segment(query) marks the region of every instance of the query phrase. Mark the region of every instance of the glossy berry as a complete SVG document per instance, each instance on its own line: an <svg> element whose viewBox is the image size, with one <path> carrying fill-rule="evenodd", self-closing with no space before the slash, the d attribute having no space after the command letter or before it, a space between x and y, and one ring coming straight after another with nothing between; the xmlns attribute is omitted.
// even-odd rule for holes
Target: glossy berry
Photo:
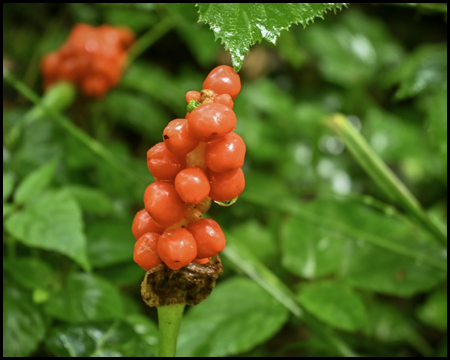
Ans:
<svg viewBox="0 0 450 360"><path fill-rule="evenodd" d="M195 91L191 90L193 91L188 91L186 94L186 99L187 103L188 103L193 100L197 102L199 102L201 94L197 91Z"/></svg>
<svg viewBox="0 0 450 360"><path fill-rule="evenodd" d="M200 264L208 264L210 262L210 258L205 258L201 259L194 259L194 262L196 262Z"/></svg>
<svg viewBox="0 0 450 360"><path fill-rule="evenodd" d="M197 204L201 202L206 199L210 191L210 187L209 180L204 171L198 167L191 167L180 171L176 176L174 185L177 192L180 197L185 203L192 204Z"/></svg>
<svg viewBox="0 0 450 360"><path fill-rule="evenodd" d="M147 155L147 165L151 174L160 180L167 180L174 179L179 171L185 168L186 164L185 158L176 155L170 151L169 151L164 142L162 142L157 144L148 150Z"/></svg>
<svg viewBox="0 0 450 360"><path fill-rule="evenodd" d="M143 235L136 241L134 251L134 255L133 259L141 268L147 271L157 266L163 262L158 255L157 250L157 246L160 234L153 232L148 232Z"/></svg>
<svg viewBox="0 0 450 360"><path fill-rule="evenodd" d="M229 94L222 94L216 96L213 101L215 103L219 103L227 106L233 109L234 104L233 100Z"/></svg>
<svg viewBox="0 0 450 360"><path fill-rule="evenodd" d="M132 233L136 240L137 240L144 234L148 232L155 232L161 234L165 229L165 228L156 223L147 212L144 208L143 210L138 211L135 216L132 225Z"/></svg>
<svg viewBox="0 0 450 360"><path fill-rule="evenodd" d="M236 128L236 116L233 110L226 105L215 103L207 103L198 107L190 113L188 121L188 128L191 135L198 140L207 142L212 141L224 136Z"/></svg>
<svg viewBox="0 0 450 360"><path fill-rule="evenodd" d="M196 148L200 141L192 137L187 128L187 119L176 119L169 122L169 123L164 130L163 135L164 143L169 151L176 155L180 156L184 156Z"/></svg>
<svg viewBox="0 0 450 360"><path fill-rule="evenodd" d="M159 256L168 267L173 270L178 270L192 262L197 256L197 246L194 237L190 232L183 228L179 228L166 231L161 235L158 242L157 251Z"/></svg>
<svg viewBox="0 0 450 360"><path fill-rule="evenodd" d="M209 196L211 199L220 202L225 202L233 199L237 197L241 194L245 187L245 180L243 172L241 168L237 169L226 172L220 173L208 172L208 176L210 180L210 184L211 188Z"/></svg>
<svg viewBox="0 0 450 360"><path fill-rule="evenodd" d="M222 65L213 69L208 75L203 84L203 89L210 89L214 91L217 95L225 94L229 94L232 98L234 100L238 94L241 88L241 84L239 75L237 75L232 67L226 65Z"/></svg>
<svg viewBox="0 0 450 360"><path fill-rule="evenodd" d="M194 223L188 225L187 229L193 236L196 242L197 246L197 258L206 258L214 256L225 248L226 242L225 236L219 224L215 220L205 218L198 221Z"/></svg>
<svg viewBox="0 0 450 360"><path fill-rule="evenodd" d="M145 209L157 224L165 227L169 227L175 225L183 219L186 211L185 203L181 200L173 186L166 182L159 181L151 184L145 189L144 198Z"/></svg>
<svg viewBox="0 0 450 360"><path fill-rule="evenodd" d="M246 147L244 142L240 136L234 132L230 132L230 133L215 141L208 143L205 152L205 161L209 169L215 172L223 172L233 170L243 166L246 152Z"/></svg>

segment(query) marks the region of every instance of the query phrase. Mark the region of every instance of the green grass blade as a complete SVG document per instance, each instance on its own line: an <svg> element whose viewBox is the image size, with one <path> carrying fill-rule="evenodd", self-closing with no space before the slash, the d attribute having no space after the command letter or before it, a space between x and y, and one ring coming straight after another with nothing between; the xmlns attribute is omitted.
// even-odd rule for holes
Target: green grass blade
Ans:
<svg viewBox="0 0 450 360"><path fill-rule="evenodd" d="M282 201L284 202L275 201L265 196L247 190L242 194L241 199L256 205L261 206L274 211L285 213L313 224L337 234L341 234L343 237L355 240L363 238L368 242L374 245L382 248L413 259L427 264L443 270L447 271L447 263L440 258L436 258L427 254L417 251L406 246L360 230L333 220L318 216L310 211L302 209L297 201Z"/></svg>
<svg viewBox="0 0 450 360"><path fill-rule="evenodd" d="M344 115L340 114L336 114L326 119L326 124L332 128L340 137L360 165L385 193L394 200L409 214L413 217L425 228L434 235L435 238L445 245L447 244L447 232L436 225L428 216L414 196L387 166L383 161L370 146L360 133L358 133Z"/></svg>
<svg viewBox="0 0 450 360"><path fill-rule="evenodd" d="M236 268L242 271L260 285L297 317L302 319L307 325L311 329L334 347L337 352L346 357L354 357L359 356L341 340L330 327L326 326L302 309L298 304L294 295L286 285L263 264L257 259L244 247L240 246L238 248L233 244L228 243L222 254L235 265Z"/></svg>

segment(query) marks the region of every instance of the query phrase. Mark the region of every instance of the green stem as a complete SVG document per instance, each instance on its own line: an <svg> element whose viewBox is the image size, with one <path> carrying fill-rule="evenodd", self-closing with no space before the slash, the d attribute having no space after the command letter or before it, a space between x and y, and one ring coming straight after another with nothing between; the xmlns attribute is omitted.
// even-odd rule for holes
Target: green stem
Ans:
<svg viewBox="0 0 450 360"><path fill-rule="evenodd" d="M175 357L176 353L176 347L178 334L181 321L184 309L186 304L181 304L162 306L157 307L159 328L160 333L158 347L158 357Z"/></svg>
<svg viewBox="0 0 450 360"><path fill-rule="evenodd" d="M418 201L408 189L388 167L370 146L360 133L357 132L344 115L340 114L334 114L325 121L340 137L359 164L386 194L402 206L404 210L414 217L421 225L434 235L436 239L446 246L447 243L447 233L433 222L423 209Z"/></svg>
<svg viewBox="0 0 450 360"><path fill-rule="evenodd" d="M128 53L128 65L132 63L136 58L152 45L169 31L173 28L174 24L173 17L167 16L147 32L138 38L137 40L129 50Z"/></svg>
<svg viewBox="0 0 450 360"><path fill-rule="evenodd" d="M123 174L131 180L140 175L136 174L123 164L119 164L113 155L100 143L88 135L73 124L70 119L64 116L53 108L46 106L36 93L35 93L22 82L17 79L10 73L4 70L3 73L3 79L5 80L39 108L44 111L44 113L55 121L73 136L81 142L94 153L96 154L112 167Z"/></svg>

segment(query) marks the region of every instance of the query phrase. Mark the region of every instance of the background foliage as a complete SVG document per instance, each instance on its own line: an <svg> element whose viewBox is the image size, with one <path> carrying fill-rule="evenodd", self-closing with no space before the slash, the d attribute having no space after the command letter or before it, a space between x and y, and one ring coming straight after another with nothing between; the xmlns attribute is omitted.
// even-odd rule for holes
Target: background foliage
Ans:
<svg viewBox="0 0 450 360"><path fill-rule="evenodd" d="M241 9L254 22L247 35L236 24L228 40L220 33L230 9L210 4L136 4L132 5L48 4L3 4L3 71L9 72L38 94L42 94L39 62L42 55L60 46L75 23L126 25L144 39L131 52L132 61L119 85L98 102L78 96L64 115L89 138L83 142L55 116L30 114L30 102L5 81L3 89L3 356L154 356L157 343L156 310L145 307L140 297L140 283L145 273L132 260L134 242L130 229L134 214L142 208L143 189L153 180L146 167L145 152L161 139L163 128L171 120L185 115L185 92L199 89L210 70L220 64L231 64L230 48L243 85L235 104L237 130L248 146L245 165L246 189L237 203L228 209L213 205L209 213L227 233L227 247L222 255L225 271L211 297L199 306L187 309L181 327L178 348L179 356L327 356L359 354L373 356L447 356L447 328L446 247L381 189L347 150L342 140L324 121L330 114L342 113L422 204L435 227L446 233L447 197L447 45L446 6L351 5L336 12L330 11L303 28L297 14L287 16L277 7ZM254 24L272 24L272 34ZM96 140L106 149L103 158L96 148ZM233 48L236 35L245 39ZM256 17L263 10L268 22ZM20 137L11 137L21 127Z"/></svg>

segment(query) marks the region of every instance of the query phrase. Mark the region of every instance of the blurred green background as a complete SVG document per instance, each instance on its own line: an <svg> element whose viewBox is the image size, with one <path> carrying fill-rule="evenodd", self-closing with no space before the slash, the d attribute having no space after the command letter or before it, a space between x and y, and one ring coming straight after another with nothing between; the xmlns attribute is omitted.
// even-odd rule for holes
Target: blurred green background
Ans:
<svg viewBox="0 0 450 360"><path fill-rule="evenodd" d="M238 120L236 131L247 144L245 167L246 188L236 205L226 208L213 204L208 215L219 222L227 235L227 247L222 256L225 270L210 298L199 306L187 309L181 328L178 349L179 356L330 356L356 354L375 356L447 356L447 327L446 250L396 206L363 170L323 120L332 113L343 113L415 196L438 225L446 224L447 208L447 34L446 11L410 6L352 4L336 14L330 12L305 28L296 25L281 33L276 46L265 42L252 46L240 72L242 89L233 106ZM3 82L3 356L154 356L157 342L156 311L141 302L140 285L145 273L132 259L134 241L130 227L135 213L143 208L142 193L153 179L146 166L146 151L161 139L167 122L185 116L185 92L200 89L206 76L216 65L231 64L231 58L206 24L199 23L195 4L142 4L102 5L80 4L3 4L3 68L41 96L40 58L63 43L73 25L80 22L129 26L138 36L149 34L156 40L130 64L120 84L99 101L79 96L64 114L81 130L101 143L124 169L117 171L47 115L25 126L16 141L7 137L25 118L32 105L7 82ZM410 256L375 245L379 239L419 254ZM424 262L420 254L433 260Z"/></svg>

